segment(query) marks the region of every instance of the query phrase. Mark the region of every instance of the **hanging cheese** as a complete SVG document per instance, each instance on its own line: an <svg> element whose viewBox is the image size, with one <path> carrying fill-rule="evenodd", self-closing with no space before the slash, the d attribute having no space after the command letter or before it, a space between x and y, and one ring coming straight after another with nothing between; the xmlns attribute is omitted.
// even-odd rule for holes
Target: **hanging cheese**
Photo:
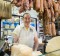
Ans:
<svg viewBox="0 0 60 56"><path fill-rule="evenodd" d="M2 17L3 7L2 8L3 5L3 1L0 0L0 17Z"/></svg>
<svg viewBox="0 0 60 56"><path fill-rule="evenodd" d="M12 15L11 10L11 3L10 2L2 1L0 3L0 14L1 18L3 18L10 19Z"/></svg>
<svg viewBox="0 0 60 56"><path fill-rule="evenodd" d="M12 16L11 8L11 4L9 3L7 3L8 7L8 13L9 11L8 15L8 19L10 19Z"/></svg>

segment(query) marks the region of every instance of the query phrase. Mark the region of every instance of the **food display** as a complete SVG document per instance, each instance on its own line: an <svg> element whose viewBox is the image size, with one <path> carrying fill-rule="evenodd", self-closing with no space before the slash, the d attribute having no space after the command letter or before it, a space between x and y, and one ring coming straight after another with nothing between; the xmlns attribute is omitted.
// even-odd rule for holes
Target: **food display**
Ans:
<svg viewBox="0 0 60 56"><path fill-rule="evenodd" d="M11 56L32 56L32 48L29 47L25 45L20 45L22 44L18 45L13 45L11 49Z"/></svg>
<svg viewBox="0 0 60 56"><path fill-rule="evenodd" d="M25 45L21 44L16 44L12 46L11 51L11 56L36 56L41 55L43 54L39 51L33 51L32 48L29 47Z"/></svg>

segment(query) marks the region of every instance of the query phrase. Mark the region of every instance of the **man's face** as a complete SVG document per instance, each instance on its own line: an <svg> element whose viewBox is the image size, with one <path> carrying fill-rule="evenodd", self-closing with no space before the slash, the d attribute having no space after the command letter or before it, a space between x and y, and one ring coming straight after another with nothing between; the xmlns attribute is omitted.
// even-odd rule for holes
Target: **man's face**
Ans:
<svg viewBox="0 0 60 56"><path fill-rule="evenodd" d="M25 14L24 17L24 22L25 26L29 26L31 19L30 20L30 15L29 14Z"/></svg>

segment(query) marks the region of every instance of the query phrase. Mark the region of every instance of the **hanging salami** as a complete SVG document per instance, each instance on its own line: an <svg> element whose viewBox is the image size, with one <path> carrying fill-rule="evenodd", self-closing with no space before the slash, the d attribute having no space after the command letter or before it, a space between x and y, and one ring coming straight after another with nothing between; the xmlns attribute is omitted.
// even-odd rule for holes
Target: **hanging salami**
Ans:
<svg viewBox="0 0 60 56"><path fill-rule="evenodd" d="M45 10L48 9L48 5L46 0L43 1L44 8Z"/></svg>
<svg viewBox="0 0 60 56"><path fill-rule="evenodd" d="M53 2L54 11L57 12L58 12L59 6L58 2Z"/></svg>
<svg viewBox="0 0 60 56"><path fill-rule="evenodd" d="M56 32L55 25L56 24L52 23L52 36L56 36Z"/></svg>
<svg viewBox="0 0 60 56"><path fill-rule="evenodd" d="M40 0L36 0L36 10L39 11L40 9Z"/></svg>
<svg viewBox="0 0 60 56"><path fill-rule="evenodd" d="M33 8L33 0L29 0L29 7L30 9Z"/></svg>
<svg viewBox="0 0 60 56"><path fill-rule="evenodd" d="M40 13L43 13L44 12L43 1L44 0L40 0Z"/></svg>
<svg viewBox="0 0 60 56"><path fill-rule="evenodd" d="M47 9L47 18L50 19L51 19L51 10L49 9Z"/></svg>
<svg viewBox="0 0 60 56"><path fill-rule="evenodd" d="M52 0L47 0L48 2L48 8L52 8L50 7L53 6L52 2L54 1Z"/></svg>

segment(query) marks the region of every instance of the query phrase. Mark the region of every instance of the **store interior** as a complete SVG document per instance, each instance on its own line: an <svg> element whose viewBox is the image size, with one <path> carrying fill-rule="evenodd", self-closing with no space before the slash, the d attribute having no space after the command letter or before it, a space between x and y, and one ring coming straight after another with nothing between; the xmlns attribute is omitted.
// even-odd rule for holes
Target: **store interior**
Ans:
<svg viewBox="0 0 60 56"><path fill-rule="evenodd" d="M8 46L10 42L12 44L13 42L13 38L12 33L13 31L17 26L22 24L23 22L23 16L25 13L29 13L31 16L31 20L30 25L34 27L35 27L35 28L37 32L39 44L37 52L38 51L41 53L38 53L39 55L44 56L60 56L60 0L0 0L0 6L1 4L0 9L0 52L1 54L1 51L4 50L2 53L3 54L4 53L6 54L2 55L0 54L1 55L2 56L6 55L4 56L11 56L11 50L8 49L11 48L12 45L10 46ZM8 44L7 46L5 42L6 40L7 38L9 43ZM7 49L9 51L6 52Z"/></svg>

